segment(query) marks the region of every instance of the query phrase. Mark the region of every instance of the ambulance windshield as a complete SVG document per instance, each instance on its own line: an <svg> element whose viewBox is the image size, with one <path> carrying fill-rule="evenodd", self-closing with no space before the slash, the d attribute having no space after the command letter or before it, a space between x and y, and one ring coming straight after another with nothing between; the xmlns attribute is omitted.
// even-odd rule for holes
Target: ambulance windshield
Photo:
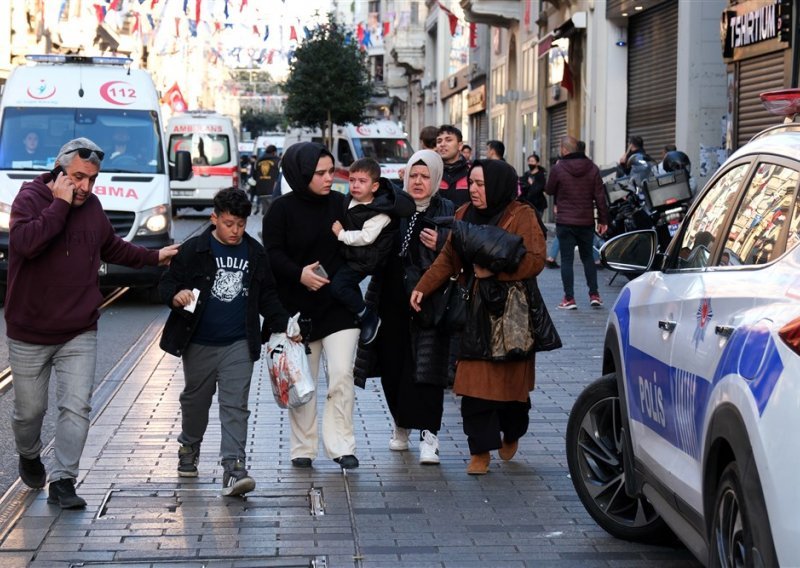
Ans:
<svg viewBox="0 0 800 568"><path fill-rule="evenodd" d="M139 110L38 108L10 107L5 110L0 138L0 170L49 170L53 168L59 150L63 144L75 138L86 137L102 148L106 155L100 170L105 173L164 173L165 169L162 151L162 141L156 112Z"/></svg>
<svg viewBox="0 0 800 568"><path fill-rule="evenodd" d="M355 148L356 156L370 157L382 164L405 164L411 156L412 152L407 140L398 138L353 138L353 143Z"/></svg>

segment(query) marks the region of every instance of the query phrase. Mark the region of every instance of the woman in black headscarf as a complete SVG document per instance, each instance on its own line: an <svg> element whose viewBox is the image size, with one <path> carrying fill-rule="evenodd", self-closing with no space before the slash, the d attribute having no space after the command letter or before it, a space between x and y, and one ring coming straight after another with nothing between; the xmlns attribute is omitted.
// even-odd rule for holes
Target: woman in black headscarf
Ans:
<svg viewBox="0 0 800 568"><path fill-rule="evenodd" d="M476 160L469 173L470 202L456 211L456 219L462 219L471 225L464 225L468 230L489 225L520 237L524 249L514 265L493 264L495 271L463 258L457 250L464 251L464 243L457 242L459 230L454 230L437 259L421 279L411 296L411 307L418 311L421 307L420 302L445 283L450 276L462 272L474 275L470 302L476 302L476 295L490 289L508 290L515 285L535 278L544 266L545 238L535 212L529 205L515 201L518 177L513 167L500 160ZM460 359L457 366L454 388L455 393L462 396L461 409L464 431L467 436L471 455L467 473L473 475L485 474L489 471L490 451L498 449L501 459L510 460L516 452L519 438L527 432L530 403L529 393L534 389L534 359L532 351L523 358L502 361L488 352L476 354L470 330L476 328L475 322L468 322L462 335ZM468 311L468 318L489 320L483 308Z"/></svg>
<svg viewBox="0 0 800 568"><path fill-rule="evenodd" d="M354 357L359 333L354 317L344 306L333 299L329 291L330 279L345 262L339 252L339 243L331 228L334 221L344 221L344 195L331 191L334 171L334 158L322 144L304 142L289 146L282 159L283 174L293 191L274 201L263 221L262 236L275 277L281 302L290 313L301 312L301 321L306 321L302 335L309 339L311 351L309 358L312 373L317 379L322 351L327 355L328 386L322 422L322 437L326 454L345 469L358 467L353 426L354 385L353 378ZM294 467L310 467L318 452L316 395L306 405L289 410L291 430L290 453Z"/></svg>

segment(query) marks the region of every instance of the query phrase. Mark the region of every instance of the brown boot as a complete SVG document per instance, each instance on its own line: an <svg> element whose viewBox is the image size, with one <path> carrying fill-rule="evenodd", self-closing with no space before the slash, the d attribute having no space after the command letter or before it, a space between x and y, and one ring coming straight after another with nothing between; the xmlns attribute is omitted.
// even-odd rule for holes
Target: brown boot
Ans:
<svg viewBox="0 0 800 568"><path fill-rule="evenodd" d="M501 459L505 461L511 460L515 455L518 449L519 441L517 440L513 442L506 442L504 438L502 443L502 447L498 450L498 454Z"/></svg>
<svg viewBox="0 0 800 568"><path fill-rule="evenodd" d="M473 454L467 468L467 473L470 475L484 475L488 473L491 456L489 452L485 452L480 454Z"/></svg>

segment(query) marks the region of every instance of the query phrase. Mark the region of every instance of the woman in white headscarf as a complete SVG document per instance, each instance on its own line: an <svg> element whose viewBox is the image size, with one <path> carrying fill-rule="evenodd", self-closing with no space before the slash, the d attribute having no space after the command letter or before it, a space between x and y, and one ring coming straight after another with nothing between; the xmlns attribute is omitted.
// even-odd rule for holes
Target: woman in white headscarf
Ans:
<svg viewBox="0 0 800 568"><path fill-rule="evenodd" d="M360 346L354 373L357 385L363 386L367 377L379 376L388 406L394 420L394 431L389 443L390 450L403 451L409 449L409 435L412 430L419 430L420 464L439 464L438 432L441 427L444 391L448 384L449 335L433 323L433 305L419 314L413 314L409 306L410 294L421 276L430 266L446 242L455 208L453 203L437 194L442 177L443 165L441 157L433 150L420 150L412 155L405 169L404 190L414 199L416 211L410 218L402 218L398 241L385 269L373 278L366 300L376 305L382 324L376 339L369 347Z"/></svg>

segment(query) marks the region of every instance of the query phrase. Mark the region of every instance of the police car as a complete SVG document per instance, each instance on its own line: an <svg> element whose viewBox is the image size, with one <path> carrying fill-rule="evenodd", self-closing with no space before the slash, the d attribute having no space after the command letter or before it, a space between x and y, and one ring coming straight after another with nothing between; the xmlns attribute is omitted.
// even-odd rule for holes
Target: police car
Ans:
<svg viewBox="0 0 800 568"><path fill-rule="evenodd" d="M645 273L625 285L609 315L604 347L603 376L585 389L570 412L567 435L567 458L572 481L585 508L602 528L618 538L649 542L670 539L673 531L700 561L712 566L800 566L800 317L800 124L791 120L800 110L800 89L761 94L771 111L789 117L784 124L765 130L731 156L699 194L666 251L659 251L654 230L626 233L609 241L601 251L604 265L625 274Z"/></svg>

